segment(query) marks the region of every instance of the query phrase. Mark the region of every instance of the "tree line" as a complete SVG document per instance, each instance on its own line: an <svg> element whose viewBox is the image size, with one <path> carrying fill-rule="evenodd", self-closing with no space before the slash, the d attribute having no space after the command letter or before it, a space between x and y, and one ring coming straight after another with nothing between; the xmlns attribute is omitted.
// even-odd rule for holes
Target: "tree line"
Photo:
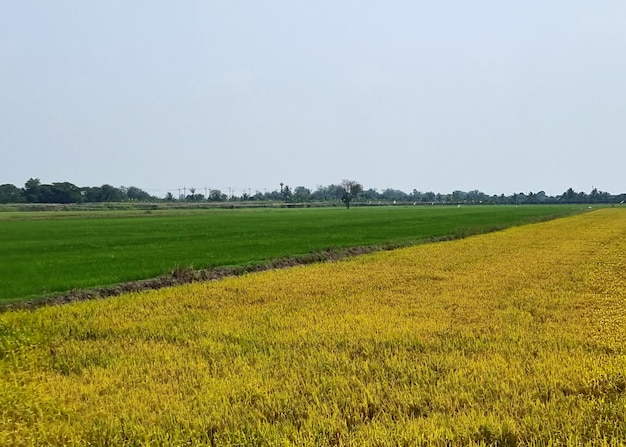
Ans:
<svg viewBox="0 0 626 447"><path fill-rule="evenodd" d="M156 197L137 187L115 187L107 184L97 187L80 187L68 182L42 184L38 178L30 178L21 189L11 184L0 185L0 203L57 203L61 204L134 201L143 202L247 202L326 203L342 203L349 208L351 204L367 205L388 204L520 204L595 203L623 203L626 199L626 193L615 195L594 188L590 193L577 192L570 188L561 195L551 196L542 191L526 193L522 192L509 195L488 195L477 190L467 191L456 190L450 193L421 192L415 189L408 193L400 190L389 188L380 191L374 188L364 189L360 183L352 180L344 180L337 184L318 186L314 191L301 185L294 188L281 183L279 188L270 192L248 191L238 195L231 193L227 194L218 189L207 190L205 194L198 193L195 188L189 188L189 193L176 197L170 192L163 198Z"/></svg>
<svg viewBox="0 0 626 447"><path fill-rule="evenodd" d="M142 201L148 201L159 200L141 189L133 186L129 187L116 187L106 184L99 187L80 187L68 182L58 182L50 184L42 184L39 179L31 178L25 183L24 187L19 188L11 184L0 185L0 203L56 203L63 204L105 202Z"/></svg>

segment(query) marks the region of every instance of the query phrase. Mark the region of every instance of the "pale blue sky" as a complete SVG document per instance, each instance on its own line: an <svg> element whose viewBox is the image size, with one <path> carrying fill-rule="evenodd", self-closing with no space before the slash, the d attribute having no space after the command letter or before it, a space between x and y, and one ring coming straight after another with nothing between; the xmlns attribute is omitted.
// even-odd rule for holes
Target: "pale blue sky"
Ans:
<svg viewBox="0 0 626 447"><path fill-rule="evenodd" d="M593 186L615 194L626 192L626 4L623 0L433 1L120 1L0 1L0 182L22 186L30 176L47 183L66 180L81 186L134 185L161 196L180 187L274 190L281 181L293 187L327 185L349 177L369 187L442 192L477 189L490 194L538 191L559 195L569 187L589 192Z"/></svg>

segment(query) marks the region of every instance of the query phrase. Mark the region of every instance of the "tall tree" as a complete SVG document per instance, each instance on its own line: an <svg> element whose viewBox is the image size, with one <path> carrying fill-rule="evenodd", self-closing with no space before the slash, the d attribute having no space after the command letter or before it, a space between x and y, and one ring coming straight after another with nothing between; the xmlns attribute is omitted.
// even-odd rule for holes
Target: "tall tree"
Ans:
<svg viewBox="0 0 626 447"><path fill-rule="evenodd" d="M291 202L293 198L293 194L289 186L287 185L283 185L281 182L281 190L282 200L286 202Z"/></svg>
<svg viewBox="0 0 626 447"><path fill-rule="evenodd" d="M344 204L345 204L347 209L349 209L352 202L355 199L363 192L363 186L359 183L353 180L344 179L341 184L341 188L343 189L343 193L341 199Z"/></svg>
<svg viewBox="0 0 626 447"><path fill-rule="evenodd" d="M579 194L574 191L571 187L569 189L560 196L562 202L569 203L577 203L579 200Z"/></svg>
<svg viewBox="0 0 626 447"><path fill-rule="evenodd" d="M25 183L24 190L24 195L26 202L31 203L37 203L41 202L41 183L39 178L31 178Z"/></svg>

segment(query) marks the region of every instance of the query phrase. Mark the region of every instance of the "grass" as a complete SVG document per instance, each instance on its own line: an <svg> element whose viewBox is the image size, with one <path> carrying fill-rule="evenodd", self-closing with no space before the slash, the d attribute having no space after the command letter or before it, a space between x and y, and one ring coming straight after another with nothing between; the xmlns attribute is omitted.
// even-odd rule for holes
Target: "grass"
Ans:
<svg viewBox="0 0 626 447"><path fill-rule="evenodd" d="M393 446L624 446L626 435L626 210L605 210L464 239L376 253L329 264L319 264L73 304L0 314L0 445L88 445L341 446L362 445Z"/></svg>
<svg viewBox="0 0 626 447"><path fill-rule="evenodd" d="M462 236L578 212L578 206L485 206L481 207L412 207L308 209L294 209L143 211L110 211L78 213L66 212L0 213L0 303L60 293L74 289L89 288L160 276L178 268L197 268L265 262L274 258L308 253L329 248L414 242L426 239L448 236Z"/></svg>

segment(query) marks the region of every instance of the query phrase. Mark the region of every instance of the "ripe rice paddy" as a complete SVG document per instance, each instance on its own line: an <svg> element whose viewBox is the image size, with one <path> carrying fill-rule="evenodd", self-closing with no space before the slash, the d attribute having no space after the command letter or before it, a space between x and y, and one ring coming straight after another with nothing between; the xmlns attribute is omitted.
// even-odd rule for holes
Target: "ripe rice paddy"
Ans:
<svg viewBox="0 0 626 447"><path fill-rule="evenodd" d="M0 314L0 445L269 445L408 445L526 445L617 446L626 444L626 212L618 208L605 210L458 240L377 253L336 262L282 270L68 305Z"/></svg>

